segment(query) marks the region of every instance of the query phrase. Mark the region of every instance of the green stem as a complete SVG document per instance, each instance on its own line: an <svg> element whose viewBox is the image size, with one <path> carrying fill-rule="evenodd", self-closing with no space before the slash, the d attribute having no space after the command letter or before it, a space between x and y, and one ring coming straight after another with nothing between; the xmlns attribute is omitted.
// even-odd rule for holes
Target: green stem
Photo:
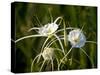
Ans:
<svg viewBox="0 0 100 75"><path fill-rule="evenodd" d="M60 19L62 19L62 17L60 17L56 18L57 19L53 22L55 23Z"/></svg>
<svg viewBox="0 0 100 75"><path fill-rule="evenodd" d="M67 47L67 35L65 22L63 19L64 29L64 43L66 49Z"/></svg>
<svg viewBox="0 0 100 75"><path fill-rule="evenodd" d="M92 43L97 44L95 41L85 41L88 43Z"/></svg>
<svg viewBox="0 0 100 75"><path fill-rule="evenodd" d="M44 60L39 71L40 73L42 69L46 61L47 60Z"/></svg>
<svg viewBox="0 0 100 75"><path fill-rule="evenodd" d="M33 65L35 61L41 54L40 54L36 56L32 62L31 67L31 73L33 69L32 70L33 66Z"/></svg>
<svg viewBox="0 0 100 75"><path fill-rule="evenodd" d="M60 66L62 62L68 55L72 50L73 48L72 46L69 51L68 51L66 55L65 53L65 55L61 60L61 62L60 62L58 67L60 67Z"/></svg>
<svg viewBox="0 0 100 75"><path fill-rule="evenodd" d="M59 39L55 38L53 39L52 39L47 43L46 47L47 47L53 42L57 41ZM59 36L60 40L61 38L62 37L64 36Z"/></svg>
<svg viewBox="0 0 100 75"><path fill-rule="evenodd" d="M59 37L55 34L53 35L57 38L62 49L65 56L65 53L63 45Z"/></svg>
<svg viewBox="0 0 100 75"><path fill-rule="evenodd" d="M58 39L54 39L50 41L46 46L46 47L50 47L54 42L58 41ZM59 37L61 40L65 38L61 38Z"/></svg>
<svg viewBox="0 0 100 75"><path fill-rule="evenodd" d="M66 28L66 30L75 29L79 29L77 28L70 27ZM55 33L54 31L55 34L59 32L64 31L64 29L61 29L57 30Z"/></svg>
<svg viewBox="0 0 100 75"><path fill-rule="evenodd" d="M88 57L88 55L85 51L84 49L80 48L83 53L87 56L91 63L93 69L94 67L94 63L90 57L89 55Z"/></svg>
<svg viewBox="0 0 100 75"><path fill-rule="evenodd" d="M51 59L52 69L53 72L54 68L53 59Z"/></svg>
<svg viewBox="0 0 100 75"><path fill-rule="evenodd" d="M44 48L45 44L46 44L50 37L47 37L42 46L41 51L42 52Z"/></svg>

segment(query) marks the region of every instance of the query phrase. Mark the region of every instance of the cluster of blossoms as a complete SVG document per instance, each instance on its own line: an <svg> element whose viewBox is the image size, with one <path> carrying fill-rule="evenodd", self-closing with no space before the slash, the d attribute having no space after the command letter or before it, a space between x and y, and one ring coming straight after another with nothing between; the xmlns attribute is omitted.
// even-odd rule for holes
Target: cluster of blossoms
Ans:
<svg viewBox="0 0 100 75"><path fill-rule="evenodd" d="M92 61L88 55L82 48L85 44L87 42L86 39L86 38L82 30L78 28L70 28L72 27L66 28L67 31L67 29L71 29L69 33L70 34L65 34L68 35L67 38L67 39L70 43L72 47L71 48L66 54L64 48L64 47L61 41L61 39L56 33L60 31L63 31L64 29L63 27L63 29L59 29L59 24L58 26L57 22L60 18L62 21L63 18L62 17L58 17L53 23L50 23L46 24L43 26L39 28L37 27L30 28L29 31L33 30L37 30L38 34L34 35L32 35L26 36L16 40L15 43L16 43L24 39L32 37L47 37L45 41L44 42L43 46L42 46L40 54L37 55L34 59L31 66L31 72L34 64L34 63L36 60L37 58L37 61L40 61L40 59L42 56L44 60L42 66L41 64L40 71L41 71L45 62L49 60L51 60L52 68L53 71L53 60L55 56L54 50L55 51L56 50L61 51L64 55L65 56L61 59L62 61L58 61L57 59L58 65L58 71L59 69L59 68L62 62L68 55L71 51L73 47L74 48L80 48L87 56L91 62L93 66L93 64ZM53 47L47 46L46 45L46 44L49 38L51 38L53 35L58 41L61 47L61 49L51 48ZM65 37L61 38L64 39L64 38ZM51 42L52 44L52 41Z"/></svg>

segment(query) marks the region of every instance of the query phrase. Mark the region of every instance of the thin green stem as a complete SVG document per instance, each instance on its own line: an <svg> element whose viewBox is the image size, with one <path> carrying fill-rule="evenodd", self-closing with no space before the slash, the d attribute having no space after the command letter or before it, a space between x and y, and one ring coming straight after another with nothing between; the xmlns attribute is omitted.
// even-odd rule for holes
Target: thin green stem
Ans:
<svg viewBox="0 0 100 75"><path fill-rule="evenodd" d="M63 58L61 60L59 64L59 68L62 62L68 55L72 50L73 48L72 46L69 51L68 50L67 54L65 54Z"/></svg>
<svg viewBox="0 0 100 75"><path fill-rule="evenodd" d="M70 63L70 67L72 65L73 59L71 56Z"/></svg>
<svg viewBox="0 0 100 75"><path fill-rule="evenodd" d="M50 20L51 18L51 23L53 23L53 18L50 10L49 8Z"/></svg>
<svg viewBox="0 0 100 75"><path fill-rule="evenodd" d="M81 33L83 29L85 25L83 25L81 29Z"/></svg>
<svg viewBox="0 0 100 75"><path fill-rule="evenodd" d="M65 56L65 53L63 45L59 37L55 34L53 35L57 38L62 49Z"/></svg>
<svg viewBox="0 0 100 75"><path fill-rule="evenodd" d="M66 48L67 46L67 35L65 22L63 19L64 29L64 44Z"/></svg>
<svg viewBox="0 0 100 75"><path fill-rule="evenodd" d="M66 30L75 29L79 29L77 28L70 27L66 28ZM64 29L61 29L57 30L55 33L54 31L55 34L59 32L64 31Z"/></svg>
<svg viewBox="0 0 100 75"><path fill-rule="evenodd" d="M56 58L58 66L58 72L59 70L59 62L58 58Z"/></svg>
<svg viewBox="0 0 100 75"><path fill-rule="evenodd" d="M53 41L51 41L48 45L47 43L46 47L49 47L55 42L59 40L57 39ZM60 38L61 40L65 38Z"/></svg>
<svg viewBox="0 0 100 75"><path fill-rule="evenodd" d="M60 19L62 19L62 17L58 17L54 22L55 23Z"/></svg>
<svg viewBox="0 0 100 75"><path fill-rule="evenodd" d="M56 51L59 51L63 53L63 51L61 49L57 48L52 48Z"/></svg>
<svg viewBox="0 0 100 75"><path fill-rule="evenodd" d="M45 45L49 39L51 37L47 37L43 44L41 50L41 54L43 50ZM39 56L37 63L38 61L39 63L40 58Z"/></svg>
<svg viewBox="0 0 100 75"><path fill-rule="evenodd" d="M97 44L95 41L86 41L86 43L92 43Z"/></svg>
<svg viewBox="0 0 100 75"><path fill-rule="evenodd" d="M38 54L34 59L32 62L31 67L31 73L33 69L33 65L35 61L41 54Z"/></svg>
<svg viewBox="0 0 100 75"><path fill-rule="evenodd" d="M53 59L51 58L52 70L53 72L54 68Z"/></svg>
<svg viewBox="0 0 100 75"><path fill-rule="evenodd" d="M91 63L93 69L94 66L94 63L90 57L85 51L84 49L80 48L83 53L87 56Z"/></svg>
<svg viewBox="0 0 100 75"><path fill-rule="evenodd" d="M74 50L72 50L71 54L70 65L71 66L73 62L73 55L74 51L73 53Z"/></svg>
<svg viewBox="0 0 100 75"><path fill-rule="evenodd" d="M46 61L47 60L44 60L39 71L40 73L42 69Z"/></svg>
<svg viewBox="0 0 100 75"><path fill-rule="evenodd" d="M58 24L58 27L60 25L63 19L63 17Z"/></svg>
<svg viewBox="0 0 100 75"><path fill-rule="evenodd" d="M37 60L37 64L40 60L41 56L39 56ZM41 54L42 54L42 53L41 52Z"/></svg>
<svg viewBox="0 0 100 75"><path fill-rule="evenodd" d="M49 45L50 44L53 42L57 41L59 39L55 38L53 39L51 39L46 45L47 48ZM63 35L58 37L61 39L62 36L63 38Z"/></svg>
<svg viewBox="0 0 100 75"><path fill-rule="evenodd" d="M44 48L45 44L46 44L50 37L47 37L42 46L41 51L42 52Z"/></svg>
<svg viewBox="0 0 100 75"><path fill-rule="evenodd" d="M35 16L40 26L42 26L42 25L38 17L36 16Z"/></svg>
<svg viewBox="0 0 100 75"><path fill-rule="evenodd" d="M55 42L59 40L57 38L52 40L45 46L48 47L49 47ZM65 38L60 38L61 40Z"/></svg>

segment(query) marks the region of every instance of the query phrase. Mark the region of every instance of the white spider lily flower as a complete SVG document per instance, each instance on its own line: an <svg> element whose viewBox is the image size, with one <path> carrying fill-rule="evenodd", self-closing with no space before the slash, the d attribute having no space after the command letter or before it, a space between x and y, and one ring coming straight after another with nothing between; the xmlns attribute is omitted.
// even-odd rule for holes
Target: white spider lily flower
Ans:
<svg viewBox="0 0 100 75"><path fill-rule="evenodd" d="M49 23L40 28L38 33L41 35L48 36L52 34L58 29L58 25L55 23Z"/></svg>
<svg viewBox="0 0 100 75"><path fill-rule="evenodd" d="M83 47L85 45L86 39L85 35L83 33L80 29L77 29L70 31L68 36L68 40L69 40L72 46L72 47L79 48Z"/></svg>
<svg viewBox="0 0 100 75"><path fill-rule="evenodd" d="M51 48L46 47L46 49L45 47L43 52L42 55L45 61L46 60L52 60L52 59L54 55L54 50L55 49Z"/></svg>
<svg viewBox="0 0 100 75"><path fill-rule="evenodd" d="M34 27L29 29L28 32L32 30L39 30L37 31L38 33L38 34L26 36L18 39L14 42L16 43L24 39L30 38L33 37L47 37L51 35L52 34L57 31L59 24L56 24L56 22L60 19L62 19L62 17L60 17L56 18L56 19L53 23L49 23L41 27Z"/></svg>
<svg viewBox="0 0 100 75"><path fill-rule="evenodd" d="M29 31L36 29L37 29L39 34L44 36L48 36L52 34L57 31L59 24L56 24L56 22L60 19L62 19L62 17L57 17L55 21L51 23L45 24L44 26L37 28L38 27L34 27L28 30Z"/></svg>

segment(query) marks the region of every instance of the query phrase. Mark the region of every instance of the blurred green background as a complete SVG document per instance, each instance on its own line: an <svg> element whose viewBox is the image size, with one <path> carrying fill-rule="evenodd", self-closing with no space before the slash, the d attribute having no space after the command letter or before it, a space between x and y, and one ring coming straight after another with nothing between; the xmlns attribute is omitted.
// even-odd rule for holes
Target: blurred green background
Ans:
<svg viewBox="0 0 100 75"><path fill-rule="evenodd" d="M97 42L97 7L88 6L84 6L66 5L62 5L50 4L34 3L30 3L16 2L15 5L15 16L16 34L16 39L21 38L21 37L33 34L37 34L38 33L34 31L28 32L29 29L33 27L40 27L40 24L44 25L51 22L50 13L50 11L53 17L53 20L60 16L63 16L64 19L66 24L66 27L73 27L82 28L83 25L85 25L83 29L83 31L88 41L93 41ZM35 56L40 53L40 50L43 43L46 38L42 37L37 37L39 38L31 38L20 41L21 42L16 43L16 72L30 72L31 63ZM60 69L64 70L81 69L86 69L91 68L91 64L86 55L83 53L78 49L73 49L73 52L70 54L73 54L73 57L80 63L74 63L71 65L70 66L68 62ZM95 66L96 69L97 65L97 45L95 44L90 43L86 43L84 47L83 48L91 58L94 62ZM70 49L70 45L69 43L68 49ZM61 29L64 26L60 26ZM57 64L55 63L54 63L55 65ZM38 20L39 18L39 22Z"/></svg>

